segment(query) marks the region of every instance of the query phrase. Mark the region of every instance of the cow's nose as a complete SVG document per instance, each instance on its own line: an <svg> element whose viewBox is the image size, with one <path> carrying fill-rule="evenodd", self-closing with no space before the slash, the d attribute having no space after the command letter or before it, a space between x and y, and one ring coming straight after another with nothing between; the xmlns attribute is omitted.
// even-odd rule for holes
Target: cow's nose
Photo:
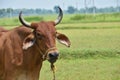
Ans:
<svg viewBox="0 0 120 80"><path fill-rule="evenodd" d="M48 61L51 63L57 62L55 61L58 59L59 53L57 52L51 52L53 53L49 53L48 57L49 55Z"/></svg>
<svg viewBox="0 0 120 80"><path fill-rule="evenodd" d="M58 58L59 54L58 52L52 52L54 53L49 53L49 57L52 58Z"/></svg>

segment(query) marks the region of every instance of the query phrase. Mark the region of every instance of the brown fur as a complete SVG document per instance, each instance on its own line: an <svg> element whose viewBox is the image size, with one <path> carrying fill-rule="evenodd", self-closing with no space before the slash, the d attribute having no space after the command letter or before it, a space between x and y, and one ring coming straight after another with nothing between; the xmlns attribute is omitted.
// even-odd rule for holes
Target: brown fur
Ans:
<svg viewBox="0 0 120 80"><path fill-rule="evenodd" d="M0 26L0 32L7 32L9 30L7 30Z"/></svg>

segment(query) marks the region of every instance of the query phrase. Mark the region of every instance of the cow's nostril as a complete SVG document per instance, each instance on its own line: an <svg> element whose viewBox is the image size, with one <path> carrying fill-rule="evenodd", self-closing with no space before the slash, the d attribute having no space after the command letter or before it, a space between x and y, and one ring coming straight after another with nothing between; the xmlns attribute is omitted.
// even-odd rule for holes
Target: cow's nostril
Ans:
<svg viewBox="0 0 120 80"><path fill-rule="evenodd" d="M52 58L56 58L60 55L59 54L55 52L56 53L49 53L49 57Z"/></svg>
<svg viewBox="0 0 120 80"><path fill-rule="evenodd" d="M53 57L55 56L51 53L49 53L49 57Z"/></svg>

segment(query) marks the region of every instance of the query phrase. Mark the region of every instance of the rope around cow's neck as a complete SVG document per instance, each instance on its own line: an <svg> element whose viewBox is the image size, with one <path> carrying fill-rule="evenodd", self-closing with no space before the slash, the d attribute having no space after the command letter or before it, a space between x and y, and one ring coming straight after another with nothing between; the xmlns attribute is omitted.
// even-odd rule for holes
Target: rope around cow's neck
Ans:
<svg viewBox="0 0 120 80"><path fill-rule="evenodd" d="M56 80L55 71L55 66L52 62L51 64L51 69L53 72L53 80Z"/></svg>

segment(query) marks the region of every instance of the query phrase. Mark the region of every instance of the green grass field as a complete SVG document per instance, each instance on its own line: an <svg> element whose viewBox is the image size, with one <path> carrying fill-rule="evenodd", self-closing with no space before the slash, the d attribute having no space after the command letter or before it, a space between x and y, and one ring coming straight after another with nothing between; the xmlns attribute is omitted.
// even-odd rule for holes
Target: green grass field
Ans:
<svg viewBox="0 0 120 80"><path fill-rule="evenodd" d="M72 54L72 58L86 58L91 57L89 58L94 57L92 58L97 57L119 57L120 45L120 38L119 40L120 34L119 36L120 32L120 29L73 29L71 30L58 30L58 31L63 33L67 35L70 39L72 44L69 50L68 48L67 48L60 44L58 44L58 46L62 53L60 54L64 56L61 56L62 59L63 57L67 58L71 58L71 56ZM70 53L71 55L69 55ZM65 54L66 53L68 54Z"/></svg>
<svg viewBox="0 0 120 80"><path fill-rule="evenodd" d="M71 46L70 48L66 48L65 46L60 44L57 42L58 49L60 50L60 56L59 60L55 64L57 68L56 75L57 80L120 80L120 19L119 14L111 14L105 15L99 14L101 15L96 15L96 17L89 15L86 17L82 16L82 17L82 20L76 19L76 15L66 15L65 16L63 19L62 23L56 26L57 30L62 33L66 34L69 38L71 42ZM50 64L46 61L45 61L42 68L40 80L52 80L52 73L50 70ZM6 29L11 29L15 27L20 24L17 18L10 19L6 18L2 18L4 19L0 19L0 24L1 26L5 26ZM48 16L42 16L45 18L40 17L26 17L27 20L28 18L28 21L38 21L39 19L40 18L42 20L51 20L55 19L56 16L55 15L53 16L48 15ZM81 16L77 15L79 17L81 17ZM36 20L35 18L36 18L38 19Z"/></svg>
<svg viewBox="0 0 120 80"><path fill-rule="evenodd" d="M120 80L120 59L75 59L73 60L58 60L58 62L56 64L57 68L56 73L56 80ZM53 79L53 75L49 67L50 66L48 62L45 62L41 71L41 75L40 80L51 80Z"/></svg>

